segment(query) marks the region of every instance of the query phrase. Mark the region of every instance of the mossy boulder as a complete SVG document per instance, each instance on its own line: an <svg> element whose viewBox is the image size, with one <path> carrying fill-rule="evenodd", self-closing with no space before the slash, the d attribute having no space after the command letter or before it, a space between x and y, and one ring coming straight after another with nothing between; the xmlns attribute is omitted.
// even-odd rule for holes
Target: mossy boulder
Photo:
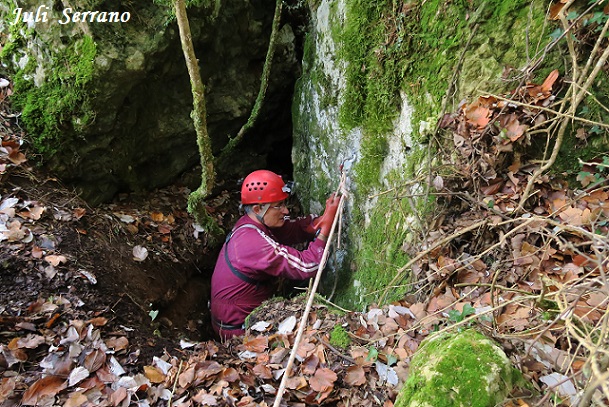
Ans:
<svg viewBox="0 0 609 407"><path fill-rule="evenodd" d="M395 407L492 407L502 403L511 391L518 377L509 359L499 346L482 334L472 329L463 332L432 335L424 341L415 354L411 362L409 376L396 399Z"/></svg>

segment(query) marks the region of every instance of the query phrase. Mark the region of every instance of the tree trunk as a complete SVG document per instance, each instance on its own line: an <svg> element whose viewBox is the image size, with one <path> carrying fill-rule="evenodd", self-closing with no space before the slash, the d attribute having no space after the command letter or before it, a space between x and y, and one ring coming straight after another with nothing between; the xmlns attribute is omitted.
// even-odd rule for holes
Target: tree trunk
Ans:
<svg viewBox="0 0 609 407"><path fill-rule="evenodd" d="M191 114L197 136L201 165L201 186L189 196L188 210L194 217L198 224L206 228L209 233L218 227L205 209L204 201L210 193L215 184L214 158L211 147L211 141L208 135L206 117L205 88L200 75L198 61L195 55L190 28L186 11L185 0L175 0L174 4L176 17L179 29L181 43L190 79L193 99L193 110Z"/></svg>

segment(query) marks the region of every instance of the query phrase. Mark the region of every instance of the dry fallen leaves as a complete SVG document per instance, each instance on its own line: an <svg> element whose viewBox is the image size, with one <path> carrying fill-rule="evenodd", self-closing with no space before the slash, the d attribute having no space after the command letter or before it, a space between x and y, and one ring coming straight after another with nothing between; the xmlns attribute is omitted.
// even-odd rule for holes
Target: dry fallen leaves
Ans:
<svg viewBox="0 0 609 407"><path fill-rule="evenodd" d="M507 341L514 334L518 342L532 330L551 331L565 343L573 341L570 335L580 335L569 326L584 326L599 332L607 311L606 290L598 296L597 276L606 274L608 268L605 253L609 248L609 195L606 190L607 175L594 167L607 161L607 157L585 164L577 179L587 191L577 191L563 180L545 175L536 180L535 193L522 213L514 213L522 193L538 163L531 163L528 148L534 136L527 133L532 124L539 130L550 124L551 112L538 110L534 106L548 106L558 88L559 73L554 69L540 85L528 83L504 99L489 97L481 97L469 104L462 105L459 112L441 120L441 125L452 133L450 137L460 155L448 151L446 162L455 168L456 177L444 177L444 192L455 192L445 198L449 210L444 216L438 231L432 231L425 245L429 247L449 233L484 219L494 219L474 232L458 236L448 244L444 244L412 267L418 276L433 284L434 291L428 293L425 303L415 303L409 308L424 327L441 326L445 317L457 323L467 322L485 325ZM594 356L593 345L562 348L557 339L528 356L539 362L527 364L528 376L539 387L552 386L561 397L573 395L572 389L567 393L552 377L570 377L581 368L581 361ZM557 353L564 359L561 363L547 363L548 358ZM468 318L464 304L471 304L476 314ZM583 387L586 383L570 380L564 383ZM449 281L456 275L458 284L453 287ZM553 12L557 14L564 5L556 5ZM523 104L508 102L510 98ZM585 345L587 338L578 338ZM454 204L463 199L464 205Z"/></svg>

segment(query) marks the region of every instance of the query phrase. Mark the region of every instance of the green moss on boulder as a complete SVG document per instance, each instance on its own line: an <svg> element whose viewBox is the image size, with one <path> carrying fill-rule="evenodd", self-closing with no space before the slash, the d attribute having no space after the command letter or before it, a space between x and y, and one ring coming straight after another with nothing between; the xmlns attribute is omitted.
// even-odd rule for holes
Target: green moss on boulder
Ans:
<svg viewBox="0 0 609 407"><path fill-rule="evenodd" d="M425 340L412 359L409 376L396 400L395 407L492 407L502 403L510 392L518 378L518 373L512 366L510 361L501 348L481 333L471 329L462 332L436 334Z"/></svg>

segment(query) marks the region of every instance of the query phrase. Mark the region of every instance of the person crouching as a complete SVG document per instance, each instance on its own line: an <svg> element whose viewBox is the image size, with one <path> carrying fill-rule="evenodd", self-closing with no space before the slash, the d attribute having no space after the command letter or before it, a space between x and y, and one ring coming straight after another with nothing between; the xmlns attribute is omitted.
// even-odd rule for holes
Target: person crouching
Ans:
<svg viewBox="0 0 609 407"><path fill-rule="evenodd" d="M281 277L293 280L305 280L316 276L332 224L338 208L339 198L333 195L328 198L323 215L319 217L312 215L291 220L285 201L290 195L290 189L279 175L267 170L258 170L251 173L244 179L241 190L241 200L245 213L236 223L226 240L219 254L211 280L211 314L213 329L220 338L224 340L245 333L245 319L252 311L275 293L276 281ZM297 250L290 245L309 242L305 250Z"/></svg>

